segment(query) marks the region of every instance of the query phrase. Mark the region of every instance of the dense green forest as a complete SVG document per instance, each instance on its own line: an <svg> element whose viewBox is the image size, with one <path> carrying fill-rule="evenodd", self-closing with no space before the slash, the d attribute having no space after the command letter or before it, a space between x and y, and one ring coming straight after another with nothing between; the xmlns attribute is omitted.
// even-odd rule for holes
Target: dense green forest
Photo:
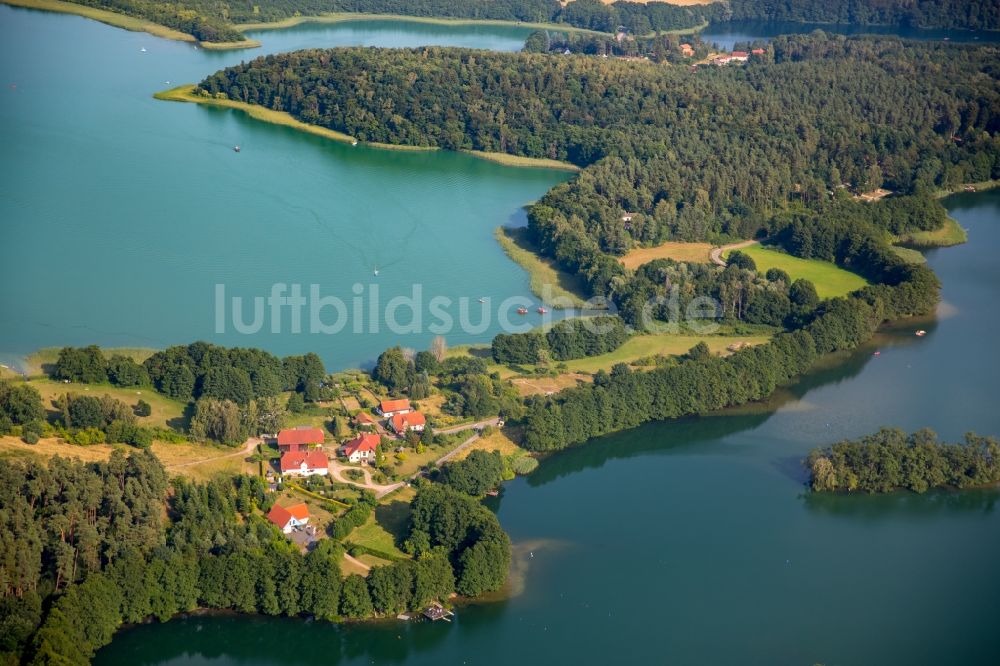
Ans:
<svg viewBox="0 0 1000 666"><path fill-rule="evenodd" d="M1000 479L1000 444L995 438L966 434L964 443L954 444L939 442L936 434L929 430L921 430L908 435L899 429L885 429L857 440L847 440L811 452L807 461L812 489L816 491L858 491L870 493L882 493L905 489L920 493L935 488L965 488L997 483Z"/></svg>
<svg viewBox="0 0 1000 666"><path fill-rule="evenodd" d="M69 0L76 3L147 19L192 35L204 42L238 42L246 39L236 26L240 24L278 21L292 17L344 12L527 22L549 22L608 33L623 29L639 37L662 31L689 30L709 23L733 20L773 20L864 25L895 25L928 28L1000 29L1000 7L989 0L806 0L797 3L780 0L732 0L684 7L662 2L639 3L621 1L608 5L598 0L575 0L563 6L556 0L261 0L244 3L218 0Z"/></svg>
<svg viewBox="0 0 1000 666"><path fill-rule="evenodd" d="M107 10L148 20L191 35L203 42L238 42L247 40L243 34L229 24L226 13L216 10L217 3L204 2L200 0L188 2L172 2L160 0L68 0L74 3Z"/></svg>
<svg viewBox="0 0 1000 666"><path fill-rule="evenodd" d="M510 541L491 512L466 494L426 482L418 489L405 548L416 557L374 569L366 579L355 575L342 578L338 564L344 553L337 526L348 517L335 521L331 536L304 555L262 516L274 500L261 478L240 476L196 484L179 478L169 482L161 463L148 450L126 454L117 449L106 463L85 463L54 457L47 464L16 462L0 466L0 653L1 663L18 663L17 654L30 664L86 664L122 623L166 619L201 607L271 615L312 616L328 621L389 615L447 598L453 591L471 597L502 586L510 561ZM373 503L363 497L358 502L367 513Z"/></svg>
<svg viewBox="0 0 1000 666"><path fill-rule="evenodd" d="M820 211L843 189L866 191L882 186L903 193L920 193L1000 176L1000 89L996 48L815 35L776 38L766 57L745 67L699 68L662 67L595 58L491 53L435 48L387 51L367 49L312 50L266 57L216 73L200 84L205 92L288 112L304 121L340 130L369 141L492 151L566 160L585 167L576 178L553 189L529 212L529 228L543 252L586 279L595 294L612 293L626 272L610 254L621 254L637 244L754 236L768 231L773 216L793 210Z"/></svg>
<svg viewBox="0 0 1000 666"><path fill-rule="evenodd" d="M1000 26L1000 5L991 0L746 0L728 0L729 11L726 16L733 20L766 20L865 25L895 25L925 28L945 28L997 30Z"/></svg>
<svg viewBox="0 0 1000 666"><path fill-rule="evenodd" d="M623 344L628 337L624 321L616 315L583 319L570 319L558 322L545 331L533 331L517 334L499 334L493 339L491 352L495 362L505 364L531 364L551 360L562 361L599 355L613 351Z"/></svg>

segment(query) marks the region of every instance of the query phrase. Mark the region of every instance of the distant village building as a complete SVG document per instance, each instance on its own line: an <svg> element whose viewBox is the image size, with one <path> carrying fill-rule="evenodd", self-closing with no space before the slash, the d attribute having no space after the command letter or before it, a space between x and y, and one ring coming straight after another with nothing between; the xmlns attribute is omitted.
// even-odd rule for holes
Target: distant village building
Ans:
<svg viewBox="0 0 1000 666"><path fill-rule="evenodd" d="M737 62L744 63L748 61L749 57L749 53L745 51L733 51L731 55L721 55L713 59L712 63L719 66L726 65L733 62Z"/></svg>
<svg viewBox="0 0 1000 666"><path fill-rule="evenodd" d="M761 48L754 48L756 49L752 49L751 54L755 56L760 56L765 54L765 50Z"/></svg>
<svg viewBox="0 0 1000 666"><path fill-rule="evenodd" d="M283 452L298 451L305 451L312 447L321 445L325 437L324 432L318 428L304 426L295 428L282 430L278 434L277 440L279 451Z"/></svg>
<svg viewBox="0 0 1000 666"><path fill-rule="evenodd" d="M381 440L380 436L376 434L360 434L359 436L343 444L340 448L340 454L348 459L351 463L358 463L375 459L376 452Z"/></svg>
<svg viewBox="0 0 1000 666"><path fill-rule="evenodd" d="M303 477L317 475L327 475L329 471L329 462L325 454L320 449L310 451L290 451L283 454L280 460L280 467L282 475Z"/></svg>
<svg viewBox="0 0 1000 666"><path fill-rule="evenodd" d="M274 524L285 534L290 534L297 527L305 526L309 520L308 507L303 503L285 507L275 504L267 516L268 520Z"/></svg>
<svg viewBox="0 0 1000 666"><path fill-rule="evenodd" d="M397 414L403 414L413 411L408 399L398 399L396 400L384 400L380 402L378 409L378 413L385 417L391 417Z"/></svg>
<svg viewBox="0 0 1000 666"><path fill-rule="evenodd" d="M400 435L404 435L407 431L412 430L415 432L423 432L426 422L425 417L420 412L410 412L403 414L398 414L389 419L389 424L393 431Z"/></svg>
<svg viewBox="0 0 1000 666"><path fill-rule="evenodd" d="M679 46L682 55L686 57L694 57L695 52L691 44L684 43Z"/></svg>

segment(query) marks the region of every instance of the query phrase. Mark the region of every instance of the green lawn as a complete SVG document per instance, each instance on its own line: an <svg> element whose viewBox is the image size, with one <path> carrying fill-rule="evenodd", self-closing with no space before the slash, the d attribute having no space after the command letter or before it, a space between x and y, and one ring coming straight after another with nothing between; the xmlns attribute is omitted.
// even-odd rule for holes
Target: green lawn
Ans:
<svg viewBox="0 0 1000 666"><path fill-rule="evenodd" d="M738 342L742 342L754 345L765 343L771 339L769 335L734 336L726 335L658 334L644 334L631 337L622 346L610 353L568 361L564 362L569 372L594 373L601 369L608 370L617 363L631 363L643 358L658 355L682 355L700 342L704 341L713 353L726 353L728 346Z"/></svg>
<svg viewBox="0 0 1000 666"><path fill-rule="evenodd" d="M815 286L819 296L824 299L846 295L867 285L867 281L859 275L843 269L832 263L814 259L803 259L759 245L744 247L740 251L750 256L755 261L758 271L762 273L772 268L781 268L793 279L809 279Z"/></svg>
<svg viewBox="0 0 1000 666"><path fill-rule="evenodd" d="M704 341L713 353L727 354L729 345L740 343L756 345L768 342L772 337L765 326L751 334L738 335L724 329L716 334L708 335L700 335L689 332L677 333L640 334L631 337L619 348L606 354L560 362L556 362L544 367L553 368L559 364L561 373L577 373L592 374L601 369L608 371L617 363L633 363L641 359L658 355L667 356L684 354L700 342ZM499 373L502 378L511 378L523 374L507 366L494 363L489 359L489 371ZM474 353L488 356L488 349L481 349L477 347L456 348L455 353ZM530 373L540 366L523 364L516 366ZM561 369L562 364L566 366L565 370Z"/></svg>
<svg viewBox="0 0 1000 666"><path fill-rule="evenodd" d="M408 503L400 501L396 501L388 504L378 506L373 514L365 523L358 527L349 534L345 541L398 557L403 558L409 557L396 546L397 539L402 537L408 523L410 507Z"/></svg>

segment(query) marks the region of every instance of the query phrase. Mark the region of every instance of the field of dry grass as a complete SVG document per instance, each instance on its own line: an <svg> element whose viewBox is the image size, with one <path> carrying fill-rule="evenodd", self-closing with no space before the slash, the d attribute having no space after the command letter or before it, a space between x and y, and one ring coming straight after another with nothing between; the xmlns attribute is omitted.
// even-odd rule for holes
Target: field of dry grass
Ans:
<svg viewBox="0 0 1000 666"><path fill-rule="evenodd" d="M184 476L199 480L206 480L222 474L256 473L256 464L246 462L243 456L232 456L234 449L221 446L188 442L174 443L155 442L152 447L153 452L167 468L168 474ZM124 445L109 445L105 444L85 446L70 444L56 438L43 438L36 444L30 445L15 437L0 437L0 459L30 459L43 460L57 455L68 458L77 458L86 462L106 460L114 448L123 448L127 451L135 450Z"/></svg>
<svg viewBox="0 0 1000 666"><path fill-rule="evenodd" d="M503 455L510 455L525 452L508 434L505 430L494 430L494 432L487 436L479 439L454 457L452 460L461 460L468 456L471 452L476 450L491 451L498 451Z"/></svg>
<svg viewBox="0 0 1000 666"><path fill-rule="evenodd" d="M577 386L581 382L589 383L593 380L589 374L567 373L553 377L549 376L527 377L516 377L511 380L521 396L555 393L563 389Z"/></svg>
<svg viewBox="0 0 1000 666"><path fill-rule="evenodd" d="M679 262L702 263L710 263L709 255L713 246L707 243L668 242L654 247L644 247L633 249L618 260L627 269L633 270L644 264L657 259L672 259Z"/></svg>
<svg viewBox="0 0 1000 666"><path fill-rule="evenodd" d="M151 405L151 416L137 418L138 423L143 426L182 429L186 427L185 404L162 395L147 387L118 387L107 384L87 384L67 383L46 379L35 379L28 383L39 391L45 408L50 411L54 410L52 402L67 393L100 396L108 395L133 407L140 398Z"/></svg>

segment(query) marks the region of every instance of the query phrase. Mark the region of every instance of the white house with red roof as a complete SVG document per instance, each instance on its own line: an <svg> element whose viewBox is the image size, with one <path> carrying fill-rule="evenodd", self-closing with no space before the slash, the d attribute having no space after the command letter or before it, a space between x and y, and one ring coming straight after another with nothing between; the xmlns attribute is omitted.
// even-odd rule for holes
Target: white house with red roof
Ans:
<svg viewBox="0 0 1000 666"><path fill-rule="evenodd" d="M363 433L343 444L340 449L340 453L352 463L358 463L375 459L377 448L381 442L381 438L378 434Z"/></svg>
<svg viewBox="0 0 1000 666"><path fill-rule="evenodd" d="M298 451L306 450L314 446L318 446L323 443L325 436L323 431L319 428L304 426L294 428L281 430L278 434L277 439L278 447L281 452Z"/></svg>
<svg viewBox="0 0 1000 666"><path fill-rule="evenodd" d="M294 528L306 525L309 519L309 514L307 506L303 502L292 506L285 507L275 504L267 516L268 520L278 527L283 533L290 534Z"/></svg>
<svg viewBox="0 0 1000 666"><path fill-rule="evenodd" d="M731 56L731 60L742 62L746 62L749 58L749 53L745 51L739 50L737 51L733 51Z"/></svg>
<svg viewBox="0 0 1000 666"><path fill-rule="evenodd" d="M380 402L378 409L378 413L385 417L391 418L397 414L403 414L413 411L408 399L397 399L395 400L384 400Z"/></svg>
<svg viewBox="0 0 1000 666"><path fill-rule="evenodd" d="M329 471L329 462L326 454L319 450L309 451L290 451L282 454L280 461L280 468L282 475L299 476L327 475Z"/></svg>
<svg viewBox="0 0 1000 666"><path fill-rule="evenodd" d="M407 431L412 430L416 432L423 432L426 422L424 415L415 411L402 414L397 414L389 419L389 425L393 431L400 435L404 435Z"/></svg>

